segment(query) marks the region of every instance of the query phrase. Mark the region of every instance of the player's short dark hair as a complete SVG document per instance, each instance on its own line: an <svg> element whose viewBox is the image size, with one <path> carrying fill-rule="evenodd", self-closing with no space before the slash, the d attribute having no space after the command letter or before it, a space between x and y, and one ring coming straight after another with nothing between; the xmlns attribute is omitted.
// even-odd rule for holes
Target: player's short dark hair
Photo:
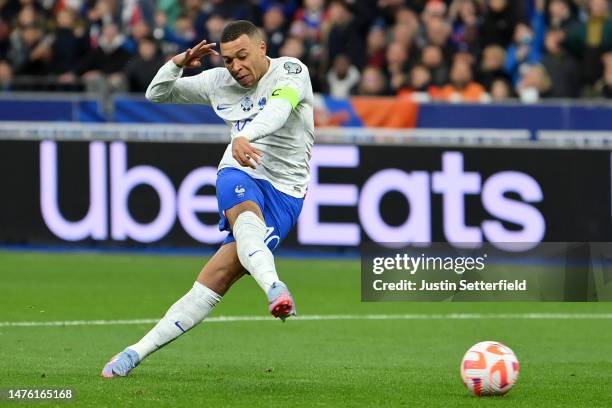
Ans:
<svg viewBox="0 0 612 408"><path fill-rule="evenodd" d="M238 20L228 23L224 28L221 37L221 43L224 43L236 40L241 36L245 34L250 38L252 38L259 35L259 31L257 27L249 21L243 20Z"/></svg>

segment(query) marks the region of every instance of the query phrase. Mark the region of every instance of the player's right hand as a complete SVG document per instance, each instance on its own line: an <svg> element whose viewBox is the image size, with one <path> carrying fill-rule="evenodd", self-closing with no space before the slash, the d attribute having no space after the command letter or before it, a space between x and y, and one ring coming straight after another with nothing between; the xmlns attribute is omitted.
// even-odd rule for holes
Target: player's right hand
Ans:
<svg viewBox="0 0 612 408"><path fill-rule="evenodd" d="M236 136L232 141L232 154L233 158L239 162L242 166L247 167L256 168L256 165L261 164L261 157L264 155L261 151L252 146L246 137L242 136Z"/></svg>
<svg viewBox="0 0 612 408"><path fill-rule="evenodd" d="M182 68L182 67L193 68L200 67L201 63L200 59L209 54L219 55L217 51L213 49L216 45L216 43L207 43L205 39L195 46L186 50L186 51L173 57L172 59L175 65Z"/></svg>

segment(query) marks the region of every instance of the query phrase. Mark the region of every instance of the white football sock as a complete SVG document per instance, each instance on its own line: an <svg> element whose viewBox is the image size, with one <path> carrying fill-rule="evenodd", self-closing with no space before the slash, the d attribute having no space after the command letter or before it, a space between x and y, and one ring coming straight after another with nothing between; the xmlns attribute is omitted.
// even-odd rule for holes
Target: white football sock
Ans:
<svg viewBox="0 0 612 408"><path fill-rule="evenodd" d="M232 229L236 241L238 257L242 265L246 268L266 294L273 283L279 281L274 262L274 258L272 253L265 243L265 239L267 231L267 225L256 214L250 211L245 211L238 216Z"/></svg>
<svg viewBox="0 0 612 408"><path fill-rule="evenodd" d="M164 317L136 344L129 346L129 348L137 352L141 360L154 351L169 343L201 322L220 301L222 297L207 287L196 281L193 286L194 287L169 308Z"/></svg>

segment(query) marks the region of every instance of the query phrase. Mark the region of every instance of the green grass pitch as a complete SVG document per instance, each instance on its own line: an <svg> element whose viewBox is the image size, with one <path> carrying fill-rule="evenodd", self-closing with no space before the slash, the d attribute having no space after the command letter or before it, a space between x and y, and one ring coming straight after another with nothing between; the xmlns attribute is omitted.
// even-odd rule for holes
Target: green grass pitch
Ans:
<svg viewBox="0 0 612 408"><path fill-rule="evenodd" d="M262 321L206 322L147 359L129 377L109 380L98 376L105 362L116 352L138 340L152 324L40 327L19 327L0 325L0 388L69 387L75 390L75 400L55 406L125 406L353 407L458 407L612 407L612 319L484 319L458 320L444 319L400 320L295 320L284 323L270 319ZM0 252L0 322L159 318L171 304L189 289L204 260L198 257L92 254L52 254ZM612 304L506 303L360 303L358 261L278 260L281 277L290 285L301 315L429 314L464 313L612 313ZM470 396L459 378L459 362L468 347L481 340L499 340L513 348L521 363L521 373L515 388L505 397L481 398ZM251 278L245 277L227 295L211 316L267 316L266 298Z"/></svg>

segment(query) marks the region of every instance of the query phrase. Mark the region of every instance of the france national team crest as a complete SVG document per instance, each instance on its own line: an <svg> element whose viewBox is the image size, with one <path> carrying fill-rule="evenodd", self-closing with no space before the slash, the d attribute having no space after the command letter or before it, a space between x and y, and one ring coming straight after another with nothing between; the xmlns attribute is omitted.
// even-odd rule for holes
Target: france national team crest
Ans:
<svg viewBox="0 0 612 408"><path fill-rule="evenodd" d="M236 185L235 190L234 190L238 198L243 198L246 190L242 185Z"/></svg>
<svg viewBox="0 0 612 408"><path fill-rule="evenodd" d="M262 110L264 107L267 101L266 97L265 96L261 98L258 103L259 109L260 110Z"/></svg>
<svg viewBox="0 0 612 408"><path fill-rule="evenodd" d="M298 74L302 71L302 67L297 63L296 63L288 61L284 63L283 67L288 73L293 74Z"/></svg>
<svg viewBox="0 0 612 408"><path fill-rule="evenodd" d="M242 110L246 112L250 110L253 106L253 101L249 96L245 96L242 100L241 102L241 106Z"/></svg>

